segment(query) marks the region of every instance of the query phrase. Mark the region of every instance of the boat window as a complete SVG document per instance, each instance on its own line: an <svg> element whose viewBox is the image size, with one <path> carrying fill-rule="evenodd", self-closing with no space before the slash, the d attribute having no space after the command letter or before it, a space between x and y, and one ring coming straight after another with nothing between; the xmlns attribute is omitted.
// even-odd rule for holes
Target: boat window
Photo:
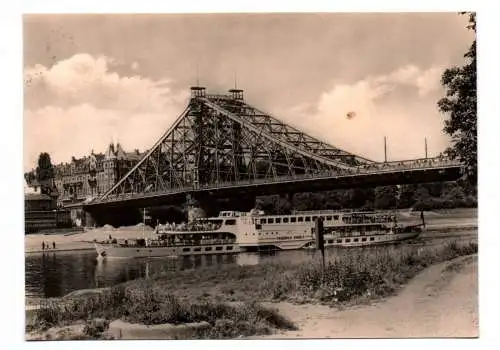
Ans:
<svg viewBox="0 0 500 350"><path fill-rule="evenodd" d="M263 227L259 224L254 225L256 226L256 229L260 229Z"/></svg>
<svg viewBox="0 0 500 350"><path fill-rule="evenodd" d="M303 222L304 218L302 217L298 217L297 220L299 222Z"/></svg>
<svg viewBox="0 0 500 350"><path fill-rule="evenodd" d="M205 251L211 251L212 249L212 247L207 247L206 246Z"/></svg>
<svg viewBox="0 0 500 350"><path fill-rule="evenodd" d="M183 248L183 252L189 252L190 250L190 248Z"/></svg>
<svg viewBox="0 0 500 350"><path fill-rule="evenodd" d="M315 221L317 218L317 216L313 216L312 219L312 221Z"/></svg>
<svg viewBox="0 0 500 350"><path fill-rule="evenodd" d="M338 243L342 243L342 239L337 239L336 243L337 242Z"/></svg>
<svg viewBox="0 0 500 350"><path fill-rule="evenodd" d="M333 243L333 240L328 240L328 243Z"/></svg>
<svg viewBox="0 0 500 350"><path fill-rule="evenodd" d="M332 216L328 216L327 215L326 220L330 221L328 220L332 220Z"/></svg>
<svg viewBox="0 0 500 350"><path fill-rule="evenodd" d="M311 219L308 215L307 217L306 215L305 220L307 222L311 221Z"/></svg>
<svg viewBox="0 0 500 350"><path fill-rule="evenodd" d="M234 225L236 224L236 220L234 219L230 219L226 220L225 224L228 225Z"/></svg>
<svg viewBox="0 0 500 350"><path fill-rule="evenodd" d="M281 223L281 218L276 218L276 223Z"/></svg>
<svg viewBox="0 0 500 350"><path fill-rule="evenodd" d="M288 223L289 219L287 218L283 218L283 223Z"/></svg>
<svg viewBox="0 0 500 350"><path fill-rule="evenodd" d="M266 219L261 219L260 222L262 224L266 224Z"/></svg>
<svg viewBox="0 0 500 350"><path fill-rule="evenodd" d="M194 248L194 251L197 252L201 251L201 249L199 246L198 248Z"/></svg>
<svg viewBox="0 0 500 350"><path fill-rule="evenodd" d="M227 245L226 250L233 250L233 246L228 246Z"/></svg>
<svg viewBox="0 0 500 350"><path fill-rule="evenodd" d="M363 237L362 240L364 242L368 239L365 237Z"/></svg>
<svg viewBox="0 0 500 350"><path fill-rule="evenodd" d="M217 247L216 248L217 251L220 251L224 248L219 246Z"/></svg>
<svg viewBox="0 0 500 350"><path fill-rule="evenodd" d="M360 240L358 238L354 238L354 242L358 242Z"/></svg>
<svg viewBox="0 0 500 350"><path fill-rule="evenodd" d="M290 220L290 222L295 223L296 221L296 217L291 217Z"/></svg>
<svg viewBox="0 0 500 350"><path fill-rule="evenodd" d="M374 237L370 237L370 241L374 241Z"/></svg>
<svg viewBox="0 0 500 350"><path fill-rule="evenodd" d="M338 215L334 215L334 220L338 220L339 216Z"/></svg>
<svg viewBox="0 0 500 350"><path fill-rule="evenodd" d="M274 223L274 218L268 218L268 223L270 224Z"/></svg>

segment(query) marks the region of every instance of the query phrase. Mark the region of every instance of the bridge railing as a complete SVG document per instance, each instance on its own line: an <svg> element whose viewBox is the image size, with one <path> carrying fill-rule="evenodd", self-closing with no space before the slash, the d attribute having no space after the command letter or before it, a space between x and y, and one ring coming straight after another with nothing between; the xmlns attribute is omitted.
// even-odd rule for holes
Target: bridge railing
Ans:
<svg viewBox="0 0 500 350"><path fill-rule="evenodd" d="M103 199L95 199L92 203L110 202L128 200L139 198L148 198L162 195L192 191L203 190L217 189L249 185L253 185L288 182L300 180L329 178L334 177L343 177L364 175L377 174L398 171L404 171L446 168L452 166L461 166L461 162L442 157L436 158L426 158L414 160L408 160L379 163L363 165L349 169L341 169L321 172L313 174L288 175L271 178L240 180L242 181L218 182L220 183L194 185L171 188L163 191L142 193L131 193L119 194Z"/></svg>

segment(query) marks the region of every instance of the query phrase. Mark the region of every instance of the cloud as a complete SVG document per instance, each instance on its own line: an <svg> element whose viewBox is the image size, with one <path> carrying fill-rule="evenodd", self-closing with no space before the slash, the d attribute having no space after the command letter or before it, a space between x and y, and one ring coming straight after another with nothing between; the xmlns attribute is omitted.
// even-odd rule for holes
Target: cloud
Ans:
<svg viewBox="0 0 500 350"><path fill-rule="evenodd" d="M449 142L449 138L442 133L444 117L437 110L436 102L442 94L439 82L442 69L434 66L424 70L412 65L408 65L397 69L385 75L371 77L351 83L337 83L318 97L317 102L308 106L301 104L279 113L285 117L280 119L293 124L303 130L340 148L356 154L380 161L384 159L383 138L388 137L388 160L417 158L424 156L424 138L428 138L429 155L435 155L444 150ZM357 115L353 118L348 118L346 114L352 111Z"/></svg>
<svg viewBox="0 0 500 350"><path fill-rule="evenodd" d="M92 148L97 152L104 151L105 147L116 136L125 149L139 148L142 150L152 145L157 137L163 133L184 108L188 97L188 91L173 91L170 87L171 79L153 80L139 76L122 76L109 70L115 60L107 57L96 57L86 54L78 54L68 59L58 62L50 68L41 65L25 68L25 111L24 120L25 168L34 167L39 153L43 151L50 152L54 162L70 161L71 156L82 156L89 153Z"/></svg>

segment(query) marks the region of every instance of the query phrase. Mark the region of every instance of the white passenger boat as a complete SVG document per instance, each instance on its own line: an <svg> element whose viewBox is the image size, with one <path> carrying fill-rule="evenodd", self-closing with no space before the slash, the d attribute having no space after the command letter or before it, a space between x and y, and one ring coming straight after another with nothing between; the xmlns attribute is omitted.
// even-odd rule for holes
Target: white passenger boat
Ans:
<svg viewBox="0 0 500 350"><path fill-rule="evenodd" d="M354 247L398 242L418 237L424 229L423 218L406 217L393 212L317 211L298 212L288 215L265 215L263 211L253 210L249 213L234 211L223 211L216 217L194 219L191 223L177 225L173 224L157 225L155 239L144 238L96 244L96 250L100 256L113 257L148 257L192 255L225 254L253 251L272 250L289 250L315 247L315 222L318 217L323 221L325 246Z"/></svg>
<svg viewBox="0 0 500 350"><path fill-rule="evenodd" d="M323 222L325 247L332 246L346 247L363 246L398 242L418 237L424 228L423 218L406 217L395 212L383 211L379 212L333 211L327 210L323 211L310 211L296 212L290 215L264 215L260 212L254 212L247 216L242 217L242 225L245 229L238 233L238 243L243 251L270 249L278 249L283 250L315 247L315 237L314 233L316 219L320 218ZM254 229L251 229L250 223L253 223Z"/></svg>
<svg viewBox="0 0 500 350"><path fill-rule="evenodd" d="M229 226L223 221L216 218L195 220L191 223L177 225L173 224L159 225L155 229L156 237L152 238L124 239L105 242L95 243L96 249L99 256L113 258L117 257L121 258L164 257L175 257L187 255L229 254L236 253L240 251L233 225L229 222Z"/></svg>

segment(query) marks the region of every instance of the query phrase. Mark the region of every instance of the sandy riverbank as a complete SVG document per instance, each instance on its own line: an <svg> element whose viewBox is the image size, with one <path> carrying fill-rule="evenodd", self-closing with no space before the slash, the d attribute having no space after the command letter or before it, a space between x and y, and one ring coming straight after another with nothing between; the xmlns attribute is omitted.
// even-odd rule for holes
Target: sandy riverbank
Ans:
<svg viewBox="0 0 500 350"><path fill-rule="evenodd" d="M394 338L421 337L478 337L478 298L477 255L463 257L429 267L411 281L398 295L370 305L338 310L327 306L310 304L298 305L287 303L270 303L265 305L277 308L280 314L287 317L299 327L299 331L292 331L266 337L252 337L252 339L275 338Z"/></svg>
<svg viewBox="0 0 500 350"><path fill-rule="evenodd" d="M143 229L141 225L136 226L124 227L119 228L105 227L93 229L89 229L84 232L78 233L72 233L68 235L60 234L33 234L25 236L25 253L42 253L42 243L48 244L49 248L46 252L64 251L73 250L94 249L93 239L100 241L108 239L110 234L113 238L122 239L130 239L143 237ZM144 226L144 237L155 237L153 229L148 226ZM57 246L54 250L52 245L53 241Z"/></svg>

